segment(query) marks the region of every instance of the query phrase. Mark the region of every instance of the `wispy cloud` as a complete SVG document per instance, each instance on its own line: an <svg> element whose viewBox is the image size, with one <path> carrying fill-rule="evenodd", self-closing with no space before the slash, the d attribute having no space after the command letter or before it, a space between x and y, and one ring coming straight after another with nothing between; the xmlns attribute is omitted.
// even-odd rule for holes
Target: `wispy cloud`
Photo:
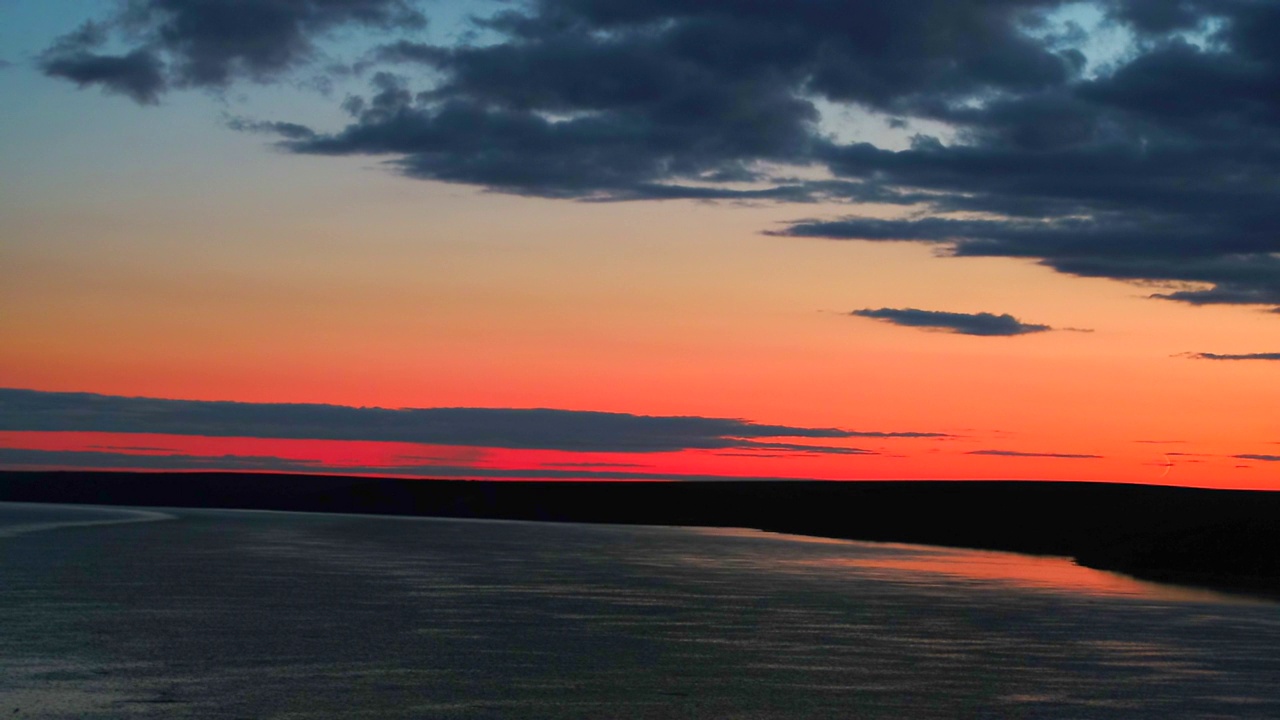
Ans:
<svg viewBox="0 0 1280 720"><path fill-rule="evenodd" d="M785 451L789 453L812 454L860 455L870 455L879 454L873 451L860 448L827 446L791 443L763 442L743 442L734 447L738 449L747 449L769 451Z"/></svg>
<svg viewBox="0 0 1280 720"><path fill-rule="evenodd" d="M1280 361L1280 352L1249 353L1241 354L1223 354L1203 352L1187 353L1182 356L1194 359L1232 361L1258 360L1263 361Z"/></svg>
<svg viewBox="0 0 1280 720"><path fill-rule="evenodd" d="M859 438L936 438L945 434L915 431L869 431L762 424L739 419L686 416L654 416L556 409L466 408L383 409L314 404L244 403L119 397L86 393L64 393L0 388L0 430L53 431L86 431L230 437L379 441L494 448L643 453L701 449L789 449L788 445L761 439L780 438L842 439ZM796 445L805 451L857 454L868 452L848 447Z"/></svg>
<svg viewBox="0 0 1280 720"><path fill-rule="evenodd" d="M1048 325L1025 323L1008 314L943 312L908 308L855 309L850 315L879 320L902 326L945 331L959 334L981 336L1015 336L1052 330Z"/></svg>
<svg viewBox="0 0 1280 720"><path fill-rule="evenodd" d="M1280 455L1256 454L1238 454L1231 456L1234 458L1260 461L1267 462L1280 462Z"/></svg>
<svg viewBox="0 0 1280 720"><path fill-rule="evenodd" d="M325 466L320 461L287 459L271 456L253 456L229 454L210 456L169 453L164 454L99 451L63 451L16 448L0 448L0 467L19 468L128 469L155 470L211 470L301 472L326 472Z"/></svg>
<svg viewBox="0 0 1280 720"><path fill-rule="evenodd" d="M974 455L1025 458L1082 459L1102 459L1103 456L1091 454L1057 453L1053 452L1029 452L1002 450L993 450L983 450L971 451L965 454Z"/></svg>

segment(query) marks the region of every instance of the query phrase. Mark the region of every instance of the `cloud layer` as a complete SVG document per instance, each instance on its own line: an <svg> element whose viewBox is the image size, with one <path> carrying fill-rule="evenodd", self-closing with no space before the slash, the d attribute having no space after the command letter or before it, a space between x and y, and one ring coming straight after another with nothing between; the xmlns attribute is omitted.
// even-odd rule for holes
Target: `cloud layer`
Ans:
<svg viewBox="0 0 1280 720"><path fill-rule="evenodd" d="M767 425L734 419L687 416L645 416L617 413L545 409L467 408L390 409L311 404L276 404L133 398L83 393L62 393L0 388L0 431L85 431L235 437L404 442L441 445L590 452L664 452L691 449L743 449L842 454L865 454L871 451L848 447L772 442L761 438L803 438L816 439L944 437L941 433L870 431Z"/></svg>
<svg viewBox="0 0 1280 720"><path fill-rule="evenodd" d="M946 331L960 334L980 336L1011 336L1029 334L1051 330L1047 325L1025 323L1008 314L998 315L986 312L973 314L923 310L911 308L898 309L882 308L851 311L851 315L880 320L902 326Z"/></svg>
<svg viewBox="0 0 1280 720"><path fill-rule="evenodd" d="M276 131L281 146L300 154L385 156L406 175L534 196L592 199L741 198L844 201L855 209L846 217L795 222L777 235L930 243L951 254L1025 258L1073 275L1159 283L1155 297L1192 304L1280 305L1280 43L1280 4L1247 0L1103 0L1082 4L1061 0L777 1L719 0L525 0L475 22L483 42L443 45L420 42L413 34L372 47L360 67L376 69L369 94L346 99L350 122L338 128L314 128L306 118L238 122L241 128ZM236 80L271 81L317 57L320 42L339 29L414 30L426 20L408 0L130 0L120 13L84 26L49 49L41 60L45 73L151 102L175 87L225 87ZM833 106L898 129L934 128L900 148L839 134L822 113ZM1108 27L1122 48L1105 57L1089 32ZM900 217L888 219L855 210L865 201L900 207ZM1089 8L1101 21L1084 22ZM110 37L121 50L104 51Z"/></svg>

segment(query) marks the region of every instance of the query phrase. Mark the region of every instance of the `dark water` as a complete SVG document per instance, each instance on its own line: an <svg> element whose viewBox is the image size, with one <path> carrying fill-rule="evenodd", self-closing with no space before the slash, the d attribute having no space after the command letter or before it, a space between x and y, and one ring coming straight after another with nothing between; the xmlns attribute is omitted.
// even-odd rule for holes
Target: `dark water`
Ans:
<svg viewBox="0 0 1280 720"><path fill-rule="evenodd" d="M1280 605L1144 583L1075 567L1069 561L967 551L818 540L737 530L561 525L189 510L149 511L0 504L0 718L1280 718Z"/></svg>

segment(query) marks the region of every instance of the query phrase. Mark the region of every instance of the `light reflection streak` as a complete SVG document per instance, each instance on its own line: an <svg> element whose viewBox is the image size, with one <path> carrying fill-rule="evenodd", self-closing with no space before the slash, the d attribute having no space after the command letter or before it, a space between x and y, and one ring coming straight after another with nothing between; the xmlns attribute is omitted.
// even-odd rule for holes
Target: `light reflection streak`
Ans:
<svg viewBox="0 0 1280 720"><path fill-rule="evenodd" d="M1064 593L1094 597L1127 597L1135 600L1254 604L1262 601L1197 588L1142 581L1121 574L1083 567L1066 557L1030 555L1006 552L893 543L877 543L817 537L766 533L743 528L699 528L698 533L720 537L774 542L772 552L760 546L756 564L786 571L810 573L854 573L883 580L929 585L952 582L997 588ZM829 548L817 554L811 549L803 555L785 549L785 544L824 545Z"/></svg>

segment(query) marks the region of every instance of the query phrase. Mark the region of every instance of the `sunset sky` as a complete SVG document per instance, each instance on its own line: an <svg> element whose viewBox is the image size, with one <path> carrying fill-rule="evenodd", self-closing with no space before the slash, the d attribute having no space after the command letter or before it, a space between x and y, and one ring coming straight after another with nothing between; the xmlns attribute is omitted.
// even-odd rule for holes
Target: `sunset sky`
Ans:
<svg viewBox="0 0 1280 720"><path fill-rule="evenodd" d="M672 479L727 477L849 479L1061 479L1280 489L1280 2L1257 0L964 1L760 0L422 0L6 0L0 8L0 467L281 470L475 478Z"/></svg>

